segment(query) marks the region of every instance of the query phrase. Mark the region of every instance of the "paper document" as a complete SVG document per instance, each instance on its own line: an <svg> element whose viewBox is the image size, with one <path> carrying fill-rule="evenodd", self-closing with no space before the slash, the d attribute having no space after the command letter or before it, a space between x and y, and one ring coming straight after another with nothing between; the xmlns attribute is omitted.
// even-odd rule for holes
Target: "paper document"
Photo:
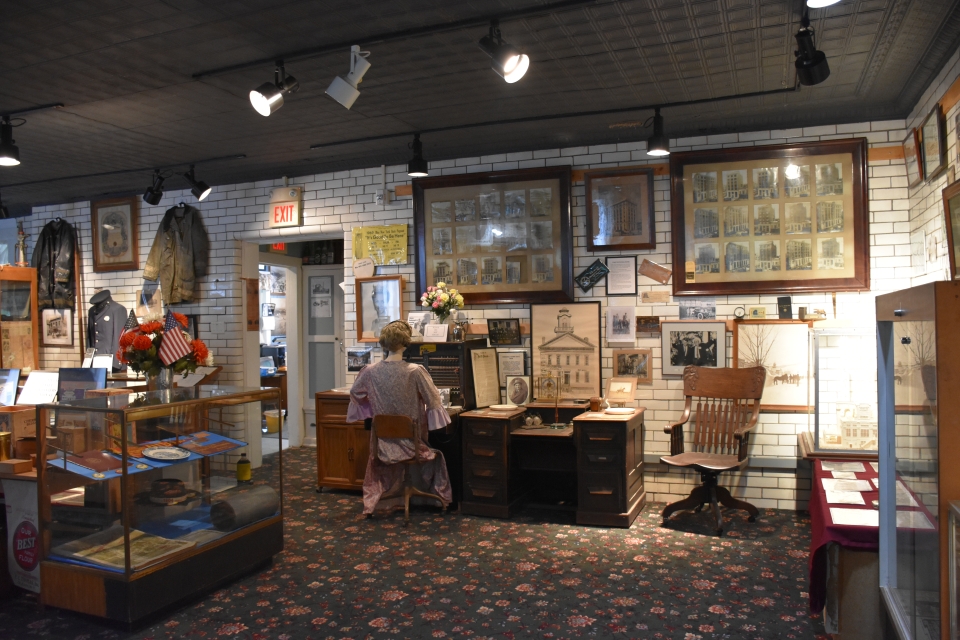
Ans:
<svg viewBox="0 0 960 640"><path fill-rule="evenodd" d="M868 480L854 480L826 478L821 478L823 488L827 491L854 491L858 492L865 491L872 491L873 488Z"/></svg>
<svg viewBox="0 0 960 640"><path fill-rule="evenodd" d="M901 481L897 481L896 486L896 502L897 506L919 507L917 502L909 491Z"/></svg>
<svg viewBox="0 0 960 640"><path fill-rule="evenodd" d="M830 508L831 519L835 525L870 526L875 527L879 527L879 513L877 510L869 509Z"/></svg>
<svg viewBox="0 0 960 640"><path fill-rule="evenodd" d="M17 402L18 405L38 405L52 402L58 390L59 372L33 371L29 374Z"/></svg>
<svg viewBox="0 0 960 640"><path fill-rule="evenodd" d="M198 367L194 373L184 375L184 376L175 380L178 387L191 387L195 386L205 377L214 371L215 367Z"/></svg>
<svg viewBox="0 0 960 640"><path fill-rule="evenodd" d="M843 471L864 472L865 470L862 462L848 462L826 461L821 461L821 466L824 471Z"/></svg>
<svg viewBox="0 0 960 640"><path fill-rule="evenodd" d="M870 464L874 470L875 472L879 473L879 466L878 462L870 462Z"/></svg>
<svg viewBox="0 0 960 640"><path fill-rule="evenodd" d="M851 504L864 505L866 504L860 492L840 491L831 491L829 490L825 492L826 494L826 499L829 504Z"/></svg>
<svg viewBox="0 0 960 640"><path fill-rule="evenodd" d="M849 471L833 471L832 474L833 478L840 479L849 479L853 480L857 479L855 472Z"/></svg>
<svg viewBox="0 0 960 640"><path fill-rule="evenodd" d="M928 529L934 529L933 525L922 511L905 511L897 510L897 528Z"/></svg>

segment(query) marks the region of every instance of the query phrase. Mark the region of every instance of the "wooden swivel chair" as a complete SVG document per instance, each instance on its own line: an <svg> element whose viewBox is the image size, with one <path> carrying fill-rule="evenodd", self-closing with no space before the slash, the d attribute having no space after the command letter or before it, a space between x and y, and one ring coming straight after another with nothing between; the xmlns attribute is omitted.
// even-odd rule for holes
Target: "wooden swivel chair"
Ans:
<svg viewBox="0 0 960 640"><path fill-rule="evenodd" d="M665 427L665 432L671 435L671 455L662 457L660 462L674 467L691 468L701 473L702 484L693 489L689 497L666 506L662 514L664 522L676 511L686 509L701 510L705 503L710 503L716 520L717 535L723 535L723 522L719 506L748 511L750 522L754 522L759 512L755 506L732 497L728 489L718 486L718 476L723 472L743 469L747 465L748 435L757 422L766 373L763 367L739 369L687 366L683 371L685 405L680 420ZM689 421L691 425L690 452L685 452L683 425Z"/></svg>
<svg viewBox="0 0 960 640"><path fill-rule="evenodd" d="M408 416L396 415L375 415L372 421L372 440L371 444L375 455L379 457L379 439L407 439L413 442L415 451L412 457L401 461L389 462L381 460L385 465L400 464L404 467L403 486L392 492L383 494L379 500L388 499L403 496L405 513L404 526L408 525L410 521L410 501L412 496L420 496L437 500L441 505L443 512L447 507L438 495L422 491L414 486L410 472L411 466L417 466L426 461L419 457L419 440L416 430L416 426Z"/></svg>

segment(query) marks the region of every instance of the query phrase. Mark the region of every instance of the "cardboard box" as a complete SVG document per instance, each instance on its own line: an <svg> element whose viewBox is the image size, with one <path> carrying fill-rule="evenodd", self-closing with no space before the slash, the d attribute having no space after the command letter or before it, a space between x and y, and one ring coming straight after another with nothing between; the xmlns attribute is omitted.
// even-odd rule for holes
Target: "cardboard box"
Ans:
<svg viewBox="0 0 960 640"><path fill-rule="evenodd" d="M36 409L33 405L25 405L23 406L0 406L0 432L5 431L12 432L12 441L15 442L21 438L37 436Z"/></svg>
<svg viewBox="0 0 960 640"><path fill-rule="evenodd" d="M4 461L0 461L0 473L24 473L29 471L33 468L33 464L30 460L16 459L9 459Z"/></svg>

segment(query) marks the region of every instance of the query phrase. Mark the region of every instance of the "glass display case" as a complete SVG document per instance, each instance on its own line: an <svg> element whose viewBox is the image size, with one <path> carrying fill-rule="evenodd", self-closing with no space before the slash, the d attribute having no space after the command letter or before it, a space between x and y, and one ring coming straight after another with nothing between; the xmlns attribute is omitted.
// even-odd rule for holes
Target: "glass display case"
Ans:
<svg viewBox="0 0 960 640"><path fill-rule="evenodd" d="M40 553L40 600L44 604L130 623L247 571L282 550L282 512L281 451L264 457L261 465L250 471L245 456L248 436L260 437L263 411L278 409L279 390L202 386L129 394L108 395L37 407L39 459L47 461L38 470ZM277 437L280 451L280 430L262 437Z"/></svg>
<svg viewBox="0 0 960 640"><path fill-rule="evenodd" d="M38 366L39 358L39 351L37 285L37 272L34 268L4 265L0 267L0 369L19 369L24 376Z"/></svg>
<svg viewBox="0 0 960 640"><path fill-rule="evenodd" d="M950 602L949 610L950 628L950 640L960 640L960 582L960 563L960 556L958 556L958 546L960 546L960 529L958 529L958 521L960 521L960 501L950 501L948 542L949 546L949 578L950 590L949 594Z"/></svg>
<svg viewBox="0 0 960 640"><path fill-rule="evenodd" d="M880 449L879 461L880 581L883 601L897 634L904 640L948 639L951 625L949 609L950 575L948 521L949 501L960 499L960 475L953 466L960 451L960 399L955 382L960 378L960 349L955 338L960 325L960 282L936 282L877 297L878 394Z"/></svg>
<svg viewBox="0 0 960 640"><path fill-rule="evenodd" d="M811 362L813 383L811 388L813 411L810 415L812 450L817 457L857 457L876 458L878 447L876 339L874 330L851 328L817 328L810 330L812 358Z"/></svg>

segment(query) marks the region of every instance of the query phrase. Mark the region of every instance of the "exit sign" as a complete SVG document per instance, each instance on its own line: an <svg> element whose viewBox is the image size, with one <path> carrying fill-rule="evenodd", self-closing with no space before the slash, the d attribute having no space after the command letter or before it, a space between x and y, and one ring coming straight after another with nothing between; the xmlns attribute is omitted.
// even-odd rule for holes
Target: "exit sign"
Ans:
<svg viewBox="0 0 960 640"><path fill-rule="evenodd" d="M302 197L302 187L281 187L272 191L268 212L268 228L276 228L301 226L303 221L301 201Z"/></svg>

